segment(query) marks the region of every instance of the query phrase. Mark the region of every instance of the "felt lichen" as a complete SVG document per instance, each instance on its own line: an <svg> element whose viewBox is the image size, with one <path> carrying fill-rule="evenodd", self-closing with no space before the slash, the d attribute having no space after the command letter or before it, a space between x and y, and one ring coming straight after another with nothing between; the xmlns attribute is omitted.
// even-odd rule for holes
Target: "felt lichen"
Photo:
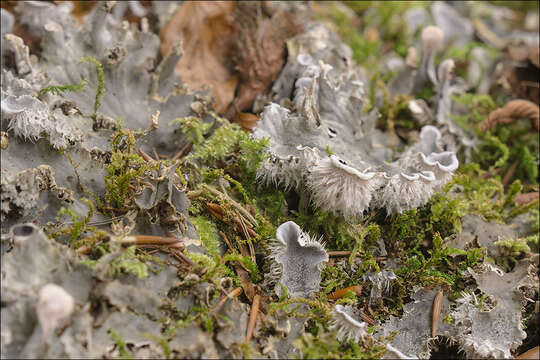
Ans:
<svg viewBox="0 0 540 360"><path fill-rule="evenodd" d="M337 332L337 338L341 341L347 340L347 341L351 340L356 343L360 340L369 336L368 331L368 324L362 321L359 321L354 318L352 307L348 306L336 305L333 311L333 319L329 328L329 329Z"/></svg>
<svg viewBox="0 0 540 360"><path fill-rule="evenodd" d="M321 243L310 238L308 234L304 233L296 223L290 221L281 225L276 231L276 239L272 247L271 253L269 257L274 263L270 275L273 282L277 282L275 290L279 297L280 293L279 283L283 285L287 288L287 293L292 296L305 297L310 297L319 287L321 270L324 266L324 262L328 261L328 256Z"/></svg>

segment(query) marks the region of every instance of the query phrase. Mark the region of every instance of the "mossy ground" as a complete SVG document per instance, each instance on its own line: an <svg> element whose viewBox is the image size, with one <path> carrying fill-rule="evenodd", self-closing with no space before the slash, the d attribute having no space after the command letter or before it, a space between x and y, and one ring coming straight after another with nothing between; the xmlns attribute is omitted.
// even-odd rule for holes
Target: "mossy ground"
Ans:
<svg viewBox="0 0 540 360"><path fill-rule="evenodd" d="M472 162L459 168L453 180L424 206L389 217L384 210L372 211L361 219L350 222L310 206L303 212L298 207L298 196L295 192L262 185L256 181L256 171L265 154L263 150L269 139L254 140L238 126L216 116L219 127L209 136L210 125L195 117L182 118L170 125L180 127L193 143L192 153L179 160L176 172L182 177L187 192L197 194L191 198L190 217L200 236L206 254L183 251L199 270L200 280L218 282L221 277L230 276L237 287L243 285L233 266L241 262L254 285L263 286L263 276L267 268L268 243L281 223L291 220L316 237L323 236L328 251L351 251L351 255L340 261L334 260L323 270L320 294L313 300L305 301L309 306L307 334L297 341L306 358L370 358L383 356L382 343L366 344L339 342L328 331L332 301L327 300L327 295L336 290L355 285L363 285L361 296L347 295L337 303L355 304L369 312L377 320L385 320L391 315L400 316L404 304L410 301L409 292L414 286L441 287L456 298L465 288L464 270L486 260L486 249L474 247L461 251L446 245L445 238L461 231L461 217L474 213L487 221L509 223L520 213L530 213L532 230L538 232L538 201L525 205L515 204L516 195L538 189L538 134L532 133L526 121L497 127L485 133L480 131L480 124L490 112L506 102L506 98L495 99L487 94L469 92L453 99L465 109L465 115L455 116L454 120L466 130L476 134L480 142L473 153ZM398 55L405 56L410 45L403 32L403 23L393 21L416 2L400 2L398 7L388 3L355 2L346 4L358 15L370 11L376 15L362 26L364 33L358 31L360 26L333 5L318 4L330 10L323 15L353 49L355 59L363 66L375 66L385 48L393 48ZM105 179L107 192L103 199L96 199L96 210L115 216L130 210L134 181L145 172L157 168L159 162L149 163L135 153L136 139L132 132L120 128L111 139L112 154ZM105 234L87 225L95 206L89 201L89 215L82 219L66 208L59 215L70 215L73 224L52 235L68 234L70 244L77 248L83 245L92 246L90 264L95 264L104 253L112 251L103 240ZM366 273L387 268L387 260L373 255L379 247L380 238L384 241L388 259L401 259L394 271L398 277L389 290L379 301L370 303L369 296L372 284L362 278ZM386 103L381 110L385 130L390 126L411 131L420 129L406 107L407 97ZM503 256L496 261L507 270L511 269L517 260L532 250L538 253L538 236L525 239L504 239L499 242ZM141 251L130 246L111 268L111 272L131 272L143 277L148 274L143 260L151 260ZM213 321L208 308L198 307L188 314L176 314L175 327L196 320L209 332L213 332ZM291 309L291 300L274 298L270 309ZM450 48L447 54L466 58L472 44L464 48ZM389 79L374 71L371 87L382 86ZM515 161L516 170L504 186L500 181ZM164 332L165 337L172 335L174 325ZM427 89L426 99L430 98L431 90Z"/></svg>

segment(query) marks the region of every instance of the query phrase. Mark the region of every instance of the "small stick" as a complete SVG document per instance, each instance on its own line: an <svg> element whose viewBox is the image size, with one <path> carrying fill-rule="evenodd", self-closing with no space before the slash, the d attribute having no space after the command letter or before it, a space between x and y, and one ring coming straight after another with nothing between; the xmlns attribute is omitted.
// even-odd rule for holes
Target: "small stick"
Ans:
<svg viewBox="0 0 540 360"><path fill-rule="evenodd" d="M87 245L83 245L74 251L80 255L86 255L90 253L91 249L91 247Z"/></svg>
<svg viewBox="0 0 540 360"><path fill-rule="evenodd" d="M234 248L233 247L226 235L221 231L219 231L220 234L223 238L229 248L231 252L234 252Z"/></svg>
<svg viewBox="0 0 540 360"><path fill-rule="evenodd" d="M523 353L516 357L516 359L536 359L540 358L540 350L539 346L537 346Z"/></svg>
<svg viewBox="0 0 540 360"><path fill-rule="evenodd" d="M194 262L186 256L180 251L173 251L173 249L169 249L169 252L177 259L183 261L189 265L192 266L194 265Z"/></svg>
<svg viewBox="0 0 540 360"><path fill-rule="evenodd" d="M156 147L152 147L152 151L154 156L157 162L158 160L159 162L160 158L155 148Z"/></svg>
<svg viewBox="0 0 540 360"><path fill-rule="evenodd" d="M326 253L328 253L329 257L345 257L350 256L352 252L350 251L330 251ZM387 257L385 256L381 256L383 257L375 257L373 258L377 261L382 261L387 260Z"/></svg>
<svg viewBox="0 0 540 360"><path fill-rule="evenodd" d="M237 287L228 294L226 295L221 297L221 298L214 308L209 312L212 313L216 313L223 305L226 301L226 300L230 298L234 298L240 295L242 291L242 289L241 287Z"/></svg>
<svg viewBox="0 0 540 360"><path fill-rule="evenodd" d="M176 238L170 237L165 237L149 235L132 235L128 236L121 240L121 243L125 244L129 244L133 243L137 245L169 245L173 247L180 247L176 245L181 245L181 240Z"/></svg>
<svg viewBox="0 0 540 360"><path fill-rule="evenodd" d="M352 251L329 251L328 254L331 257L341 257L350 256L351 252Z"/></svg>
<svg viewBox="0 0 540 360"><path fill-rule="evenodd" d="M363 318L361 319L371 325L375 325L375 321L367 315L363 313L360 313L360 317Z"/></svg>
<svg viewBox="0 0 540 360"><path fill-rule="evenodd" d="M239 216L238 219L245 236L246 236L247 241L251 259L255 264L256 262L255 252L251 238L253 231L251 232L250 233L248 229L250 229L241 216Z"/></svg>
<svg viewBox="0 0 540 360"><path fill-rule="evenodd" d="M509 182L516 169L519 164L519 162L517 159L511 166L507 172L504 176L501 182L503 186L506 186Z"/></svg>
<svg viewBox="0 0 540 360"><path fill-rule="evenodd" d="M487 172L486 172L480 176L481 178L486 179L491 177L497 174L504 169L502 168L504 167L499 167Z"/></svg>
<svg viewBox="0 0 540 360"><path fill-rule="evenodd" d="M216 196L221 196L227 199L236 209L240 211L240 212L253 226L257 226L258 224L256 219L242 206L231 198L225 194L214 188L213 187L206 184L202 184L202 188L203 187Z"/></svg>
<svg viewBox="0 0 540 360"><path fill-rule="evenodd" d="M441 289L436 295L433 301L432 318L432 326L431 337L433 338L436 336L438 329L440 318L442 306L443 296L443 292Z"/></svg>
<svg viewBox="0 0 540 360"><path fill-rule="evenodd" d="M154 161L150 156L140 149L138 149L137 154L143 158L146 162L150 162Z"/></svg>
<svg viewBox="0 0 540 360"><path fill-rule="evenodd" d="M126 213L130 210L124 209L119 209L111 207L104 207L103 209L105 210L119 212L124 213ZM116 218L118 218L117 216Z"/></svg>
<svg viewBox="0 0 540 360"><path fill-rule="evenodd" d="M354 286L347 287L333 292L331 294L327 295L327 299L330 300L335 300L343 298L347 293L349 291L353 291L357 296L361 296L362 286L358 285L354 285Z"/></svg>
<svg viewBox="0 0 540 360"><path fill-rule="evenodd" d="M182 157L184 154L189 148L192 144L193 143L189 142L185 145L176 153L174 155L172 158L172 160L176 160Z"/></svg>
<svg viewBox="0 0 540 360"><path fill-rule="evenodd" d="M254 329L256 324L259 307L260 299L260 295L256 294L253 299L253 301L250 313L249 321L248 323L245 342L248 343L251 341L253 334Z"/></svg>
<svg viewBox="0 0 540 360"><path fill-rule="evenodd" d="M187 199L192 199L197 197L201 195L202 194L202 190L191 190L193 191L188 191L186 195L189 198Z"/></svg>

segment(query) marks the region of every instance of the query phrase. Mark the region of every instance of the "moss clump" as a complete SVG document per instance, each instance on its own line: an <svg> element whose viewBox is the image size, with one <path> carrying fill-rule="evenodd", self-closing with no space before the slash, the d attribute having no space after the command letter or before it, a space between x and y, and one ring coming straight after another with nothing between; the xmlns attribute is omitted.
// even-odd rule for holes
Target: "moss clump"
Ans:
<svg viewBox="0 0 540 360"><path fill-rule="evenodd" d="M499 250L500 256L495 259L497 264L503 268L506 272L511 271L518 261L526 253L530 252L531 250L527 243L528 240L534 240L534 238L529 239L504 239L494 242L494 245L498 246ZM536 235L536 239L538 238Z"/></svg>
<svg viewBox="0 0 540 360"><path fill-rule="evenodd" d="M120 358L125 359L133 359L133 355L132 354L127 347L127 346L125 342L121 336L113 329L109 329L108 332L112 340L115 342L120 355Z"/></svg>
<svg viewBox="0 0 540 360"><path fill-rule="evenodd" d="M57 214L57 223L63 223L62 216L66 215L70 216L72 223L58 231L51 233L50 236L54 238L57 238L63 234L69 234L70 236L69 240L70 244L74 244L81 236L85 231L96 231L95 227L87 226L94 213L94 206L92 202L85 198L82 198L81 201L85 203L88 207L88 211L87 215L81 218L78 214L74 212L71 208L61 207Z"/></svg>
<svg viewBox="0 0 540 360"><path fill-rule="evenodd" d="M511 124L500 124L486 132L481 130L481 125L492 111L505 104L495 102L491 96L486 94L463 94L452 98L456 103L467 110L466 115L452 115L452 119L463 128L476 134L480 140L480 144L476 148L473 154L473 160L479 164L482 169L493 170L498 170L500 174L506 174L514 165L515 169L509 180L520 179L534 185L538 185L538 154L539 138L538 133L530 131L530 121L523 119Z"/></svg>
<svg viewBox="0 0 540 360"><path fill-rule="evenodd" d="M140 256L136 252L136 246L130 246L122 252L122 254L113 260L108 266L107 271L107 275L111 277L117 276L123 273L130 273L135 275L140 278L146 278L148 275L148 265L141 261Z"/></svg>
<svg viewBox="0 0 540 360"><path fill-rule="evenodd" d="M143 175L146 171L157 168L157 164L148 163L140 156L134 153L134 149L136 141L133 133L129 130L124 129L120 129L113 134L111 141L111 162L104 167L107 173L104 179L106 188L105 201L107 202L108 210L114 210L124 212L130 207L133 197L135 187L132 183L135 179Z"/></svg>
<svg viewBox="0 0 540 360"><path fill-rule="evenodd" d="M196 217L191 217L190 220L196 227L202 243L206 250L213 256L219 256L219 244L220 244L216 226L207 218L203 216L198 216Z"/></svg>
<svg viewBox="0 0 540 360"><path fill-rule="evenodd" d="M294 343L302 350L303 358L309 359L324 358L357 359L370 359L381 358L386 351L384 346L380 344L372 345L360 345L350 341L339 342L333 333L329 332L322 332L316 335L309 333L305 334Z"/></svg>
<svg viewBox="0 0 540 360"><path fill-rule="evenodd" d="M72 92L76 92L81 91L87 84L88 86L88 80L87 78L83 78L80 82L75 84L69 85L54 85L46 87L40 90L37 97L41 99L45 93L51 93L55 95L61 95L65 92L67 91Z"/></svg>
<svg viewBox="0 0 540 360"><path fill-rule="evenodd" d="M204 141L204 137L209 131L213 124L210 122L204 122L199 118L192 116L181 118L173 119L169 124L169 126L175 125L179 125L181 130L183 134L187 134L193 144L199 145Z"/></svg>

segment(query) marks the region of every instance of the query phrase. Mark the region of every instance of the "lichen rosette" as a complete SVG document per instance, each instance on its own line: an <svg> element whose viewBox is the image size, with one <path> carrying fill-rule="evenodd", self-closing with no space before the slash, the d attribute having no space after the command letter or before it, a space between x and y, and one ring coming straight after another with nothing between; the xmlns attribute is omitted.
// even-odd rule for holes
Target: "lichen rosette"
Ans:
<svg viewBox="0 0 540 360"><path fill-rule="evenodd" d="M376 110L367 113L363 112L364 97L363 82L351 71L342 72L341 76L331 75L331 66L319 60L318 64L309 61L309 57L299 55L298 63L304 64L305 70L297 81L293 111L274 103L267 105L254 132L255 138L270 137L269 158L261 167L258 175L262 181L294 188L300 192L308 194L315 206L346 218L359 217L368 207L385 207L388 214L397 213L426 204L434 192L451 179L453 172L459 167L455 153L443 150L438 143L441 137L439 130L432 126L423 126L419 140L392 162L386 162L393 155L387 135L375 128Z"/></svg>

